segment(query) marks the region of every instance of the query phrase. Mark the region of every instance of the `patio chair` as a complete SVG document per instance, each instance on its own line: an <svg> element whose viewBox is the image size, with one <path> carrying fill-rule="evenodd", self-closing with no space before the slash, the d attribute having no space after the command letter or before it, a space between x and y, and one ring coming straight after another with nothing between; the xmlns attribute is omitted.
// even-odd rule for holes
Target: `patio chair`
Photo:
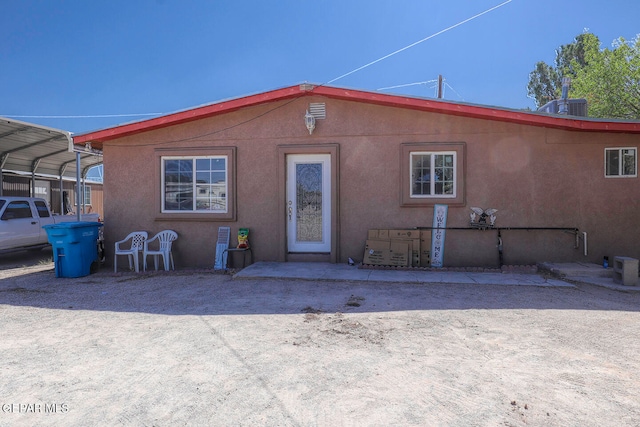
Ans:
<svg viewBox="0 0 640 427"><path fill-rule="evenodd" d="M172 242L176 240L178 236L176 232L171 230L162 230L150 239L144 241L143 258L143 265L144 271L146 271L147 265L147 258L149 255L153 256L155 269L157 272L158 268L158 257L162 256L165 271L168 271L170 266L175 271L175 266L171 250L172 248ZM150 247L157 247L157 249L153 249Z"/></svg>
<svg viewBox="0 0 640 427"><path fill-rule="evenodd" d="M117 261L118 255L126 255L128 258L130 270L135 267L135 271L139 273L139 255L149 234L145 231L137 231L131 233L124 239L115 243L114 260L114 272L117 272ZM131 245L124 245L130 240Z"/></svg>
<svg viewBox="0 0 640 427"><path fill-rule="evenodd" d="M227 256L223 256L224 265L224 269L228 271L229 257L233 260L233 256L229 256L230 253L241 252L243 253L243 263L242 267L244 268L246 264L246 254L249 253L250 263L253 263L253 257L252 250L248 242L248 238L249 228L240 228L238 235L238 246L234 248L229 248L225 249L223 254Z"/></svg>

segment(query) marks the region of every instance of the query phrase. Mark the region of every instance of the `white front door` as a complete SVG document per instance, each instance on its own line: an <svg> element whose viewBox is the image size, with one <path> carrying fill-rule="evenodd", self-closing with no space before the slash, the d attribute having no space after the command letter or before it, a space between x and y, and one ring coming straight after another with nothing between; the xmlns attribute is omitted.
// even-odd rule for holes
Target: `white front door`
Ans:
<svg viewBox="0 0 640 427"><path fill-rule="evenodd" d="M287 155L287 200L286 212L287 218L288 252L316 253L331 253L331 158L330 154L297 155Z"/></svg>

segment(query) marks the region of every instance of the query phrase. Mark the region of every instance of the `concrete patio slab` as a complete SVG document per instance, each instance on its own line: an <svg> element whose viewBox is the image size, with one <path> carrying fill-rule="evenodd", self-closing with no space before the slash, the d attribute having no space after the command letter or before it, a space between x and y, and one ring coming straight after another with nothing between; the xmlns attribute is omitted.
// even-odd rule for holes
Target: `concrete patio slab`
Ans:
<svg viewBox="0 0 640 427"><path fill-rule="evenodd" d="M316 263L295 263L257 262L243 269L234 275L235 279L281 278L309 280L340 280L374 282L407 283L489 284L496 285L525 286L552 286L569 287L574 286L566 281L537 274L525 273L499 273L443 271L403 270L389 270L360 268L344 264Z"/></svg>

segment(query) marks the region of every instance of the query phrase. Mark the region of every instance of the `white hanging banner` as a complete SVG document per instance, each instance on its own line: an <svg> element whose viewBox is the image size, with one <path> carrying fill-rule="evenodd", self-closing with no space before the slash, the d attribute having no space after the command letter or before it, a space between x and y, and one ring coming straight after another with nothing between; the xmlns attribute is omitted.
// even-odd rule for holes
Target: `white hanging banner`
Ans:
<svg viewBox="0 0 640 427"><path fill-rule="evenodd" d="M447 220L448 205L440 205L436 204L434 207L434 211L432 229L431 265L432 267L443 268L443 260L446 222Z"/></svg>

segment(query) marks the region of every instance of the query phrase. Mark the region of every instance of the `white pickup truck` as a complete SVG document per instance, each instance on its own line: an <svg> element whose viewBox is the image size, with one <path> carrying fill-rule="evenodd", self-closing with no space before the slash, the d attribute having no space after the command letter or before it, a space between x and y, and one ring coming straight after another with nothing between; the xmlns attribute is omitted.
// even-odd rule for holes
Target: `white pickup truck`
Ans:
<svg viewBox="0 0 640 427"><path fill-rule="evenodd" d="M56 215L52 214L45 200L40 198L24 197L0 197L0 251L4 251L41 248L49 244L47 233L43 226L57 223L77 221L77 215ZM99 220L99 214L85 214L80 216L82 221L91 221L95 222Z"/></svg>

